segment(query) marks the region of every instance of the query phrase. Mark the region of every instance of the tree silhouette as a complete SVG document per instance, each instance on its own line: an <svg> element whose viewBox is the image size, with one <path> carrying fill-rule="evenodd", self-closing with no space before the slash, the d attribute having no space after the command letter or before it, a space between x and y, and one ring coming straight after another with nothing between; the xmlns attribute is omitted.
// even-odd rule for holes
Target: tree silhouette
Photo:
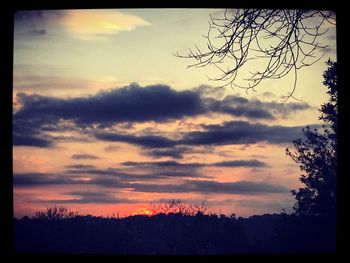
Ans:
<svg viewBox="0 0 350 263"><path fill-rule="evenodd" d="M150 211L151 209L153 215L160 214L169 214L173 213L174 214L178 214L190 216L199 215L213 215L215 211L211 211L206 207L204 201L201 205L197 205L189 203L184 203L180 200L173 199L163 202L163 201L156 203L151 203L150 206Z"/></svg>
<svg viewBox="0 0 350 263"><path fill-rule="evenodd" d="M328 31L321 26L328 22L335 25L335 13L331 11L311 10L285 10L263 9L230 9L225 11L223 18L210 17L208 33L205 37L207 41L207 50L201 49L196 46L195 50L190 49L187 55L174 54L178 57L196 60L190 67L203 67L211 65L216 67L221 73L218 77L208 79L223 81L225 86L238 87L248 90L253 89L264 80L282 78L290 73L294 73L294 83L291 92L285 97L285 101L292 97L297 85L297 70L303 67L312 65L322 57L316 51L327 47L318 43L319 37ZM259 59L258 63L248 63L254 59ZM243 75L250 71L249 76Z"/></svg>
<svg viewBox="0 0 350 263"><path fill-rule="evenodd" d="M46 211L39 211L35 213L34 219L50 220L54 220L67 219L73 218L79 214L77 212L69 211L67 208L63 207L54 206L53 208L47 208Z"/></svg>
<svg viewBox="0 0 350 263"><path fill-rule="evenodd" d="M302 131L306 138L305 140L300 139L293 141L296 152L291 152L287 147L286 152L294 161L300 165L300 169L306 173L301 175L300 180L305 186L297 191L293 189L292 193L296 198L297 201L294 207L296 213L302 215L335 215L336 204L337 184L337 118L338 114L337 95L337 62L327 61L328 68L324 74L324 85L327 86L330 97L329 101L320 107L321 114L320 119L324 121L327 125L323 125L322 131L316 129L312 130L308 127Z"/></svg>

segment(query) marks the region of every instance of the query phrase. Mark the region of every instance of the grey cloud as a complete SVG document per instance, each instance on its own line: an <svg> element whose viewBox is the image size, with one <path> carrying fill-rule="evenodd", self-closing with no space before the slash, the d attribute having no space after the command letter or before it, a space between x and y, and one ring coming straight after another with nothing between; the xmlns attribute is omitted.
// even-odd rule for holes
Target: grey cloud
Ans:
<svg viewBox="0 0 350 263"><path fill-rule="evenodd" d="M297 126L292 127L278 126L269 126L261 124L252 124L248 122L240 121L233 121L229 122L226 122L221 125L204 125L205 131L188 132L181 141L181 144L190 145L217 145L240 144L253 144L264 141L275 144L284 143L289 143L301 136L301 131L303 127Z"/></svg>
<svg viewBox="0 0 350 263"><path fill-rule="evenodd" d="M174 161L169 161L147 162L133 162L131 161L122 163L122 165L126 166L145 167L155 167L160 168L164 167L183 168L197 168L209 166L230 167L251 167L255 168L262 167L266 167L267 165L266 163L253 159L251 160L238 160L226 161L211 163L182 163Z"/></svg>
<svg viewBox="0 0 350 263"><path fill-rule="evenodd" d="M277 117L285 117L292 113L297 111L306 110L310 108L309 104L300 102L296 103L267 102L263 102L259 100L255 99L249 100L245 98L235 95L237 96L227 96L222 100L217 100L210 98L205 101L211 111L216 112L220 112L240 117L240 116L245 117L251 119L274 119Z"/></svg>
<svg viewBox="0 0 350 263"><path fill-rule="evenodd" d="M75 165L67 165L64 167L71 169L92 169L96 167L93 165L77 164L73 164Z"/></svg>
<svg viewBox="0 0 350 263"><path fill-rule="evenodd" d="M73 159L78 160L92 160L99 159L99 157L94 155L88 154L74 154L70 157Z"/></svg>
<svg viewBox="0 0 350 263"><path fill-rule="evenodd" d="M211 193L234 194L246 194L251 195L269 193L286 193L290 191L290 190L283 186L260 182L241 181L235 182L227 182L207 181L189 180L182 184L168 184L164 185L154 184L131 184L134 191L143 192L171 193L195 192L202 193Z"/></svg>
<svg viewBox="0 0 350 263"><path fill-rule="evenodd" d="M51 141L40 137L34 136L28 136L17 132L13 134L13 145L16 146L29 146L42 148L46 148L52 146L53 144Z"/></svg>
<svg viewBox="0 0 350 263"><path fill-rule="evenodd" d="M181 159L185 153L191 152L191 150L189 148L185 147L171 147L173 148L168 148L152 149L147 151L146 154L150 156L157 157L171 157L175 159Z"/></svg>
<svg viewBox="0 0 350 263"><path fill-rule="evenodd" d="M161 85L155 85L142 88L135 83L126 87L102 92L90 97L82 97L67 99L62 99L37 95L33 95L19 94L18 98L23 106L14 116L21 119L52 116L58 118L71 119L78 125L89 125L94 123L108 125L118 122L133 122L156 121L161 122L198 114L202 111L200 98L197 93L190 91L176 91L167 86Z"/></svg>
<svg viewBox="0 0 350 263"><path fill-rule="evenodd" d="M35 36L45 35L46 34L46 30L44 29L30 29L32 30L28 30L28 33Z"/></svg>
<svg viewBox="0 0 350 263"><path fill-rule="evenodd" d="M222 145L249 144L253 144L261 142L266 142L274 144L289 143L302 136L302 130L303 126L294 126L290 127L284 126L270 126L262 124L254 124L244 121L232 121L217 125L201 125L205 129L202 131L196 131L184 133L182 139L175 140L161 136L147 136L123 135L112 133L99 133L95 134L95 137L102 140L111 141L117 141L124 142L148 148L167 148L177 146L199 146ZM321 127L318 125L312 125L312 127Z"/></svg>
<svg viewBox="0 0 350 263"><path fill-rule="evenodd" d="M100 178L103 176L113 178L118 178L124 181L147 180L153 179L153 180L166 178L169 177L196 177L211 178L199 173L194 169L190 169L193 167L170 167L173 169L168 169L170 168L165 166L161 167L152 167L148 166L148 172L143 174L126 172L121 169L116 168L98 169L83 169L85 168L67 170L66 173L71 174L79 175L83 174L96 175Z"/></svg>
<svg viewBox="0 0 350 263"><path fill-rule="evenodd" d="M119 198L114 196L113 194L104 192L105 193L87 191L85 192L81 191L78 191L74 192L70 192L65 194L76 196L79 198L68 199L64 199L44 200L39 200L39 202L53 203L58 204L88 204L92 203L107 204L128 203L137 203L141 201L139 200L135 200L124 198Z"/></svg>
<svg viewBox="0 0 350 263"><path fill-rule="evenodd" d="M69 185L73 184L84 183L84 181L75 180L71 178L65 177L61 175L46 173L18 173L13 176L13 185L17 187L28 186L32 186L53 185Z"/></svg>
<svg viewBox="0 0 350 263"><path fill-rule="evenodd" d="M267 164L263 162L258 160L253 159L251 160L241 160L225 161L213 163L211 164L212 166L231 167L249 167L256 168L269 166Z"/></svg>
<svg viewBox="0 0 350 263"><path fill-rule="evenodd" d="M103 132L99 132L94 135L97 139L108 141L115 141L128 143L150 148L155 148L170 147L175 146L177 142L174 140L164 137L160 136L148 135L140 136L130 135L126 135L111 133Z"/></svg>
<svg viewBox="0 0 350 263"><path fill-rule="evenodd" d="M284 117L293 112L311 108L307 103L288 103L262 102L258 100L250 100L237 96L228 96L223 99L208 98L201 95L206 88L196 88L199 90L177 91L165 85L157 85L141 87L136 84L132 84L123 88L100 92L92 96L65 99L38 95L30 95L23 93L18 93L17 98L22 107L14 114L13 118L15 145L28 145L42 147L48 147L52 145L51 141L56 139L45 135L47 131L72 129L77 131L88 127L92 136L99 140L125 142L149 148L167 148L178 145L196 144L192 137L196 135L204 136L206 132L188 133L183 140L176 140L156 135L138 135L113 133L101 129L120 123L144 122L149 121L164 122L189 116L195 116L212 112L229 114L238 117L245 117L249 119L257 119L270 120L280 116ZM180 153L168 152L168 156L181 157ZM72 123L63 127L61 120L67 120ZM166 154L166 152L154 151L154 155ZM290 131L290 128L281 128L280 131ZM277 125L272 128L265 128L273 132ZM248 125L241 122L241 129ZM252 132L247 132L253 136ZM225 136L228 134L220 133ZM211 143L203 143L207 145Z"/></svg>
<svg viewBox="0 0 350 263"><path fill-rule="evenodd" d="M88 181L79 179L73 179L65 178L61 175L44 174L36 173L30 174L16 174L14 177L14 187L22 187L27 186L31 187L47 185L91 185L102 186L107 188L126 189L130 189L137 192L164 193L188 193L192 192L199 193L207 193L240 194L251 195L269 193L286 193L290 191L289 189L283 186L262 182L241 181L235 182L219 182L211 180L186 180L177 184L165 184L124 182L119 178L113 178L104 176L93 178Z"/></svg>

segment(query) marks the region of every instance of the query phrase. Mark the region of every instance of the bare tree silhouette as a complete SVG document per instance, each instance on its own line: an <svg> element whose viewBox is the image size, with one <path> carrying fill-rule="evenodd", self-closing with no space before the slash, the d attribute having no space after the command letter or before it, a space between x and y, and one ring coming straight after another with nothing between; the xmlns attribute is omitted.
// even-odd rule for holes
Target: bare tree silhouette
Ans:
<svg viewBox="0 0 350 263"><path fill-rule="evenodd" d="M188 54L182 55L177 52L174 56L195 60L193 64L187 67L205 67L211 65L216 67L221 73L215 78L207 77L212 80L223 81L223 86L239 87L247 90L252 90L264 80L282 78L290 73L294 73L294 84L289 94L285 97L285 101L292 97L296 88L298 76L297 71L301 68L312 65L323 57L315 52L326 47L318 42L320 36L326 33L327 29L321 27L326 23L335 24L335 13L331 11L311 10L284 10L262 9L230 9L225 11L224 16L220 18L210 17L208 33L205 37L207 41L207 50L200 49L196 44L195 50L190 49ZM246 76L239 76L244 74L247 64L249 64L250 73ZM247 63L258 59L258 63Z"/></svg>
<svg viewBox="0 0 350 263"><path fill-rule="evenodd" d="M67 208L59 206L55 206L52 208L47 208L46 211L40 211L36 212L34 217L35 219L54 220L67 219L76 217L78 214L77 212L69 211Z"/></svg>

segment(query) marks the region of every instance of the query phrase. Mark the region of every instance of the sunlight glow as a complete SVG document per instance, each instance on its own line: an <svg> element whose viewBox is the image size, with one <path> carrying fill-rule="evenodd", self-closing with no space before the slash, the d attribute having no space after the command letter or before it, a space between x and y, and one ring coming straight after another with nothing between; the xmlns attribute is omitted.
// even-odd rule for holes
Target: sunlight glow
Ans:
<svg viewBox="0 0 350 263"><path fill-rule="evenodd" d="M103 10L75 10L73 11L67 11L63 20L63 25L72 35L81 39L87 40L100 39L109 35L118 33L121 31L130 31L140 26L145 26L150 25L150 23L137 16L133 15L128 15L117 11Z"/></svg>
<svg viewBox="0 0 350 263"><path fill-rule="evenodd" d="M149 216L153 216L154 214L154 212L146 208L140 208L136 210L137 211L132 214L135 215L140 215Z"/></svg>

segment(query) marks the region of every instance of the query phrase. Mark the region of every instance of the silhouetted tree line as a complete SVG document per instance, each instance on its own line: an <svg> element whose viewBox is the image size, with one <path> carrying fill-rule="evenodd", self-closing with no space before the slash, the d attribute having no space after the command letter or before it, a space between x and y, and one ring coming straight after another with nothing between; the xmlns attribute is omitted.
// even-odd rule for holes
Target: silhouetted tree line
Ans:
<svg viewBox="0 0 350 263"><path fill-rule="evenodd" d="M43 216L25 217L14 220L15 238L15 251L20 252L52 253L135 254L240 254L263 253L292 253L315 252L331 252L335 250L335 224L334 217L318 216L304 216L292 214L268 214L246 218L205 213L199 212L193 216L185 213L162 213L151 216L144 216L140 215L123 218L109 217L99 217L88 215L79 215L75 214L70 217L47 217Z"/></svg>

